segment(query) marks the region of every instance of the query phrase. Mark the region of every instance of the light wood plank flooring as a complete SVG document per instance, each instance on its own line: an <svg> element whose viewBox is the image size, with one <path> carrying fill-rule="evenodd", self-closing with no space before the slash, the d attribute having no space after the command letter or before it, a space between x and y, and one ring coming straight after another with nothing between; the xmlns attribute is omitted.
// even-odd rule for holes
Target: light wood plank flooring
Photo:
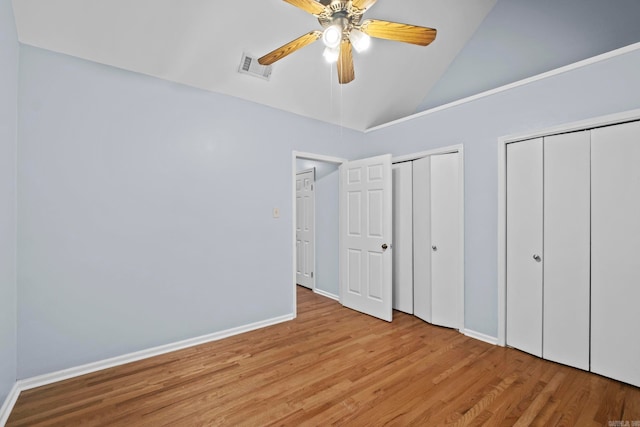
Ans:
<svg viewBox="0 0 640 427"><path fill-rule="evenodd" d="M298 317L293 321L196 347L102 371L21 393L7 426L60 425L159 426L230 425L234 426L293 425L444 425L605 425L617 421L632 423L640 420L640 389L585 372L536 358L516 350L494 346L464 336L458 332L430 325L412 316L396 312L390 324L341 307L338 303L301 288L298 292Z"/></svg>

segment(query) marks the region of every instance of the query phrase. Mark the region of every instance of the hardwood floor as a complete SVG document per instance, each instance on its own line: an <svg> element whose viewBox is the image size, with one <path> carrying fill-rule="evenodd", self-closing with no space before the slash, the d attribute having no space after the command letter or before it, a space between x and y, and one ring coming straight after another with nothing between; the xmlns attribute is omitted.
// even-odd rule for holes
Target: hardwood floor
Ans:
<svg viewBox="0 0 640 427"><path fill-rule="evenodd" d="M218 341L87 375L22 393L8 421L8 426L41 425L74 426L78 425L141 426L243 425L250 426L275 425L444 425L605 425L617 421L640 425L640 389L585 372L536 358L516 350L494 346L464 336L458 332L430 325L412 316L394 311L394 323L387 323L342 307L336 302L298 287L298 317L293 321Z"/></svg>

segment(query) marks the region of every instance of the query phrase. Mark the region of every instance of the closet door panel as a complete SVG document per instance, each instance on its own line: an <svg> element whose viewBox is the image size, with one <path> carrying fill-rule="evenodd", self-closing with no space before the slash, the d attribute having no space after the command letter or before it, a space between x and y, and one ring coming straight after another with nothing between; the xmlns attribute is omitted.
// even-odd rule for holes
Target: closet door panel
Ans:
<svg viewBox="0 0 640 427"><path fill-rule="evenodd" d="M459 169L459 157L458 153L431 155L431 244L432 292L432 323L439 325L458 329L462 329L463 294L461 281L460 262Z"/></svg>
<svg viewBox="0 0 640 427"><path fill-rule="evenodd" d="M589 371L589 311L590 289L590 132L584 131L547 137L544 141L544 210L543 309L543 358L583 369Z"/></svg>
<svg viewBox="0 0 640 427"><path fill-rule="evenodd" d="M592 130L592 258L591 325L591 370L595 372L640 387L640 341L639 337L640 323L639 307L640 301L640 121Z"/></svg>
<svg viewBox="0 0 640 427"><path fill-rule="evenodd" d="M431 159L427 157L413 161L413 244L414 286L414 315L428 322L432 322L431 277L431 196L430 191Z"/></svg>
<svg viewBox="0 0 640 427"><path fill-rule="evenodd" d="M393 295L393 308L411 314L413 313L413 238L412 213L413 197L412 184L413 178L411 161L392 165L393 193Z"/></svg>
<svg viewBox="0 0 640 427"><path fill-rule="evenodd" d="M542 356L542 311L543 296L542 292L543 206L543 139L539 138L507 145L507 269L506 273L507 291L506 341L508 345L540 357Z"/></svg>

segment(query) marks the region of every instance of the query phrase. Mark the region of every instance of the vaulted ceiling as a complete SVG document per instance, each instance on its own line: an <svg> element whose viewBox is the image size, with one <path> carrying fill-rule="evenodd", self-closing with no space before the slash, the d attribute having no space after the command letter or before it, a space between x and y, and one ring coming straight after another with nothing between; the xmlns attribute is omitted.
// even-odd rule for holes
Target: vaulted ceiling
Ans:
<svg viewBox="0 0 640 427"><path fill-rule="evenodd" d="M210 0L13 0L19 39L22 43L244 99L319 120L361 130L412 114L416 111L466 96L640 40L640 31L636 21L640 13L640 2L636 0L536 0L472 0L378 0L364 18L375 18L436 28L439 32L436 41L426 47L375 39L367 52L354 55L356 80L346 85L338 85L335 66L327 64L322 57L323 45L319 41L275 63L269 81L238 72L243 52L258 57L320 26L314 17L281 0L250 0L225 2Z"/></svg>

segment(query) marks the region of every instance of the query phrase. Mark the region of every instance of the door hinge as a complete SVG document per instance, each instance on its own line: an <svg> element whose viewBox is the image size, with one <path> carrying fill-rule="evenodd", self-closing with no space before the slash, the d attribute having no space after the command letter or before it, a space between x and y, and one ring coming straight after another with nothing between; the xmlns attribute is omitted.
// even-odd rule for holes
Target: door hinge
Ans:
<svg viewBox="0 0 640 427"><path fill-rule="evenodd" d="M311 273L311 278L315 277L314 276L314 274L312 271Z"/></svg>
<svg viewBox="0 0 640 427"><path fill-rule="evenodd" d="M315 190L314 189L314 185L312 183L311 187L311 191Z"/></svg>

